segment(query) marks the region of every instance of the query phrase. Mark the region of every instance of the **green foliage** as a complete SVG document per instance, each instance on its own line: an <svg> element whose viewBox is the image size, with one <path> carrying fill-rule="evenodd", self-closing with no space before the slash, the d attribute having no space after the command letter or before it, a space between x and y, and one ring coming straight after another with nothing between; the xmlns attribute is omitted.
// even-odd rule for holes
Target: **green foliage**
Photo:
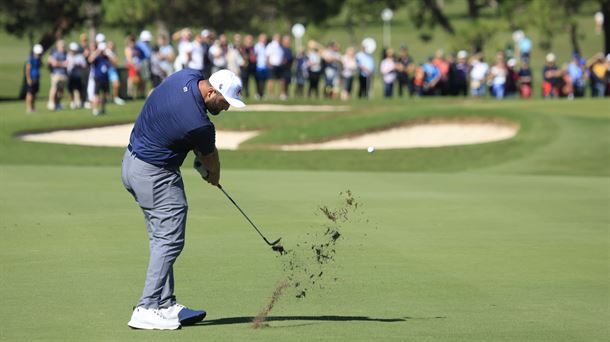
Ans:
<svg viewBox="0 0 610 342"><path fill-rule="evenodd" d="M151 23L152 20L156 20L165 15L165 11L161 11L165 1L155 0L102 0L102 6L104 9L104 22L109 25L119 27L127 31L137 32L147 25Z"/></svg>
<svg viewBox="0 0 610 342"><path fill-rule="evenodd" d="M54 40L62 37L75 27L83 25L86 20L95 20L97 14L95 10L98 0L83 1L77 0L9 0L0 2L0 7L2 14L0 16L1 24L7 32L20 37L27 36L33 41L39 41L45 49L52 45Z"/></svg>

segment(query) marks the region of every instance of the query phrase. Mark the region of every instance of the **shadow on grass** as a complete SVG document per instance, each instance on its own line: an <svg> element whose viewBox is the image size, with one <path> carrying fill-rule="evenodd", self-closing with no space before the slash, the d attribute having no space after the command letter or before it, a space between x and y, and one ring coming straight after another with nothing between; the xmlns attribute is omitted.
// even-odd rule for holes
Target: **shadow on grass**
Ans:
<svg viewBox="0 0 610 342"><path fill-rule="evenodd" d="M404 322L413 319L442 319L447 317L441 317L417 318L413 317L391 318L374 318L363 316L348 316L326 315L319 316L270 316L266 318L265 322L292 321L320 321L343 322L356 321L389 323L398 322ZM251 323L255 317L251 316L244 316L240 317L228 317L204 321L197 324L194 326L221 325L238 324Z"/></svg>

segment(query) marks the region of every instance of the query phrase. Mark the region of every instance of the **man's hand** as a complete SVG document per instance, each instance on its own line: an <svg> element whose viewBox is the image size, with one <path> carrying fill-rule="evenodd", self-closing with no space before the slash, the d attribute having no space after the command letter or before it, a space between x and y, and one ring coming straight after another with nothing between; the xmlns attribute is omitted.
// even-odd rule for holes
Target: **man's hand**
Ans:
<svg viewBox="0 0 610 342"><path fill-rule="evenodd" d="M208 171L203 165L197 156L195 156L193 166L200 174L204 180L208 180L209 173Z"/></svg>
<svg viewBox="0 0 610 342"><path fill-rule="evenodd" d="M194 151L196 156L194 166L197 170L207 182L214 186L218 186L220 177L220 165L219 161L218 150L214 149L212 153L205 155L196 150ZM201 167L196 167L197 161L201 164ZM205 171L199 171L200 168Z"/></svg>

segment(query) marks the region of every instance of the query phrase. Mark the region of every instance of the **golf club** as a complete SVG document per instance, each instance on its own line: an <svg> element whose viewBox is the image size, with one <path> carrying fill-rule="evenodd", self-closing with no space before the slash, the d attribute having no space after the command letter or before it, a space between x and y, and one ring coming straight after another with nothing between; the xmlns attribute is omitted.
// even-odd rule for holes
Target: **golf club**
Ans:
<svg viewBox="0 0 610 342"><path fill-rule="evenodd" d="M224 189L219 183L218 187L225 195L235 206L242 214L252 226L269 246L272 246L272 249L281 253L282 255L284 252L284 247L278 244L281 239L282 238L279 238L273 242L269 242L268 240L261 232L257 227L250 219L246 214L232 198Z"/></svg>

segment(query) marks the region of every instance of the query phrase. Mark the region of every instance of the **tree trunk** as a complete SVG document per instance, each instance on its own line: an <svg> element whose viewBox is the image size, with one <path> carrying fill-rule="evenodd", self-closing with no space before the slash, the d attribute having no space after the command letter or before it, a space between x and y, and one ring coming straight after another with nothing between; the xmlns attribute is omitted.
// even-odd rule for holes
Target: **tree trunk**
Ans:
<svg viewBox="0 0 610 342"><path fill-rule="evenodd" d="M433 0L424 0L424 5L429 9L436 20L446 31L452 35L455 35L455 31L449 20L442 11L437 2Z"/></svg>
<svg viewBox="0 0 610 342"><path fill-rule="evenodd" d="M609 54L610 52L610 0L600 0L601 10L604 16L604 21L603 26L605 54Z"/></svg>
<svg viewBox="0 0 610 342"><path fill-rule="evenodd" d="M578 24L575 22L571 22L569 25L570 38L572 47L572 52L580 55L580 48L578 40L578 32L577 34L578 28Z"/></svg>
<svg viewBox="0 0 610 342"><path fill-rule="evenodd" d="M475 19L479 17L479 7L477 1L478 0L468 0L468 9L469 17Z"/></svg>

